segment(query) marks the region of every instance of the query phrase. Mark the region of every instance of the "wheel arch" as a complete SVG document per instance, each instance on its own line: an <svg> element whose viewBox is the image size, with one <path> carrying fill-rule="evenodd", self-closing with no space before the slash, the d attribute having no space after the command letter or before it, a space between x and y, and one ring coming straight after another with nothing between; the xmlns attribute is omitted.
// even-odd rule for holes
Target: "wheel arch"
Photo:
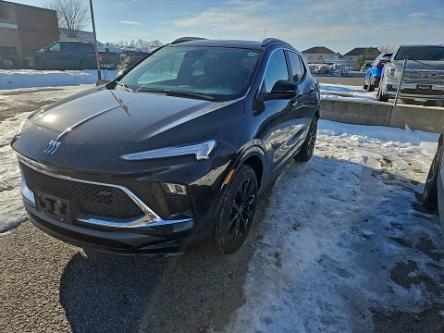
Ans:
<svg viewBox="0 0 444 333"><path fill-rule="evenodd" d="M264 182L264 178L266 165L265 160L265 153L263 149L259 146L253 145L244 150L239 156L238 160L234 164L232 168L235 172L243 165L247 165L252 168L256 175L258 183L259 189Z"/></svg>

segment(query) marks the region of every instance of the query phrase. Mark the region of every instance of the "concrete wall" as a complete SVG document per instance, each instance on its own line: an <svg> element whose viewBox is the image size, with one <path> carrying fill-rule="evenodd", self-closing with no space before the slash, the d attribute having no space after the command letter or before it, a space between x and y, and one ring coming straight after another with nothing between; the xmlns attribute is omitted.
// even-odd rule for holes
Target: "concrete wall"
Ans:
<svg viewBox="0 0 444 333"><path fill-rule="evenodd" d="M440 107L428 107L417 105L398 105L392 110L392 103L371 103L343 101L327 100L323 100L321 104L321 118L346 123L364 125L385 126L403 128L407 125L412 128L422 130L434 132L441 132L444 128L444 108Z"/></svg>

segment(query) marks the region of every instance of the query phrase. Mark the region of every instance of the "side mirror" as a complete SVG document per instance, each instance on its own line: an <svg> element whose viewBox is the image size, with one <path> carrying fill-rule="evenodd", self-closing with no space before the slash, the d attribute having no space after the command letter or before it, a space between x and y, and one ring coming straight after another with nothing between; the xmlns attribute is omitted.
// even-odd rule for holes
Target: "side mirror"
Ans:
<svg viewBox="0 0 444 333"><path fill-rule="evenodd" d="M271 93L268 93L263 96L264 100L283 99L290 99L296 97L298 94L298 85L295 83L284 80L280 80L276 82L271 91Z"/></svg>

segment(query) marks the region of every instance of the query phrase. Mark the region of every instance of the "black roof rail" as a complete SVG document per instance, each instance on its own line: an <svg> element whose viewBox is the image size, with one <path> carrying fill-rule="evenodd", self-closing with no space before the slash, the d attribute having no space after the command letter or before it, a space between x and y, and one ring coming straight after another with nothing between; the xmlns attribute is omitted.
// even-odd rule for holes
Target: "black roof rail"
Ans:
<svg viewBox="0 0 444 333"><path fill-rule="evenodd" d="M192 41L197 40L205 40L205 38L197 37L182 37L177 39L170 43L172 44L176 44L184 42Z"/></svg>
<svg viewBox="0 0 444 333"><path fill-rule="evenodd" d="M272 43L276 43L283 44L292 48L294 48L291 45L286 42L276 38L267 38L263 40L261 46L263 47L267 45Z"/></svg>

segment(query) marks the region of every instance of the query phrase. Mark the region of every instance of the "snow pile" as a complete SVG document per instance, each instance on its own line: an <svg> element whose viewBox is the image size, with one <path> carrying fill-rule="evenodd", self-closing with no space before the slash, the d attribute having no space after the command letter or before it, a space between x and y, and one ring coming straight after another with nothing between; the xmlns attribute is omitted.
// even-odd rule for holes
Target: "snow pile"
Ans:
<svg viewBox="0 0 444 333"><path fill-rule="evenodd" d="M20 178L20 173L17 162L16 156L9 144L12 138L16 133L22 121L29 116L31 112L36 110L40 107L55 101L61 98L82 91L90 86L77 86L75 87L53 88L45 88L44 90L34 89L26 89L26 94L20 93L24 90L16 90L3 93L0 93L0 116L7 119L0 121L0 233L17 225L26 219L26 215L23 206L19 188ZM14 114L9 117L8 114Z"/></svg>
<svg viewBox="0 0 444 333"><path fill-rule="evenodd" d="M97 71L93 70L67 70L63 71L53 70L0 70L0 90L11 89L37 87L46 87L69 86L84 84L95 84L97 80ZM115 79L117 72L117 70L102 70L102 79Z"/></svg>
<svg viewBox="0 0 444 333"><path fill-rule="evenodd" d="M391 279L391 271L396 264L415 261L421 273L433 277L444 268L442 262L433 261L414 246L408 247L404 244L415 244L422 236L439 245L441 237L436 217L414 211L415 191L421 191L436 144L437 135L389 128L345 125L327 121L320 121L316 154L309 163L293 165L286 169L274 187L263 223L257 227L263 236L249 265L245 289L246 303L236 311L225 332L369 332L373 330L371 309L416 312L424 310L436 298L424 284L415 284L408 288L402 287Z"/></svg>
<svg viewBox="0 0 444 333"><path fill-rule="evenodd" d="M10 140L15 134L22 120L26 118L30 113L24 113L11 120L6 120L0 123L0 209L0 233L17 225L25 220L26 216L19 191L20 173L15 155L9 144Z"/></svg>
<svg viewBox="0 0 444 333"><path fill-rule="evenodd" d="M330 84L320 83L321 99L324 100L333 100L354 101L358 101L370 103L381 103L376 100L376 92L369 92L358 86L354 86L337 84Z"/></svg>

